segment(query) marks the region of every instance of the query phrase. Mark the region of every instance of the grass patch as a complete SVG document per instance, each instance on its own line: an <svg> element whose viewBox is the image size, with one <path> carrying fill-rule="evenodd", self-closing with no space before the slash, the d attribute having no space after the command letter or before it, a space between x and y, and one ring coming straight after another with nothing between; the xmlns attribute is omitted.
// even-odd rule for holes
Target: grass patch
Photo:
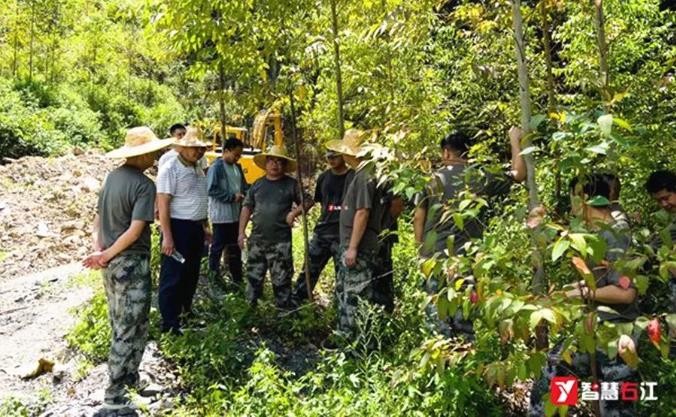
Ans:
<svg viewBox="0 0 676 417"><path fill-rule="evenodd" d="M10 396L0 400L0 416L7 417L24 417L37 416L44 412L48 405L53 402L52 392L47 388L41 388L37 393L36 399L33 403L13 396Z"/></svg>
<svg viewBox="0 0 676 417"><path fill-rule="evenodd" d="M180 337L159 334L160 317L157 310L151 309L151 338L159 341L160 350L175 366L187 393L172 412L172 416L330 416L421 416L436 415L501 416L499 403L493 394L472 371L475 364L471 360L441 374L420 365L420 354L414 354L429 335L424 327L420 306L424 297L418 286L418 277L413 260L415 249L411 240L404 239L394 252L399 303L394 315L390 316L373 308L363 308L360 317L362 342L342 351L323 350L320 345L334 330L336 313L333 301L326 307L307 305L292 313L280 312L274 307L272 293L268 279L263 299L255 310L247 305L242 292L229 294L219 301L206 297L197 299L194 308L196 319L185 323L186 332ZM101 289L79 315L80 321L68 335L69 344L81 350L90 364L104 361L107 355L110 336L104 295ZM294 259L297 275L302 267L303 246L301 228L297 227L293 233ZM332 300L333 270L326 270L320 290L324 298Z"/></svg>
<svg viewBox="0 0 676 417"><path fill-rule="evenodd" d="M78 307L78 321L66 336L66 341L70 347L78 349L90 361L94 363L100 363L107 359L110 345L111 333L107 312L107 304L105 295L102 290L98 290L88 303L81 307Z"/></svg>
<svg viewBox="0 0 676 417"><path fill-rule="evenodd" d="M70 277L66 285L67 288L79 288L88 287L96 289L103 289L102 281L101 272L97 270L86 270Z"/></svg>

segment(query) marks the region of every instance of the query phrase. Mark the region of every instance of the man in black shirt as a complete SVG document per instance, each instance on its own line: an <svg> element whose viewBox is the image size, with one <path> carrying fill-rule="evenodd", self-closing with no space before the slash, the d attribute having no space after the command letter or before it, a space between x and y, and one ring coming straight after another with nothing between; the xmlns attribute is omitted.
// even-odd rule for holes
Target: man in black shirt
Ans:
<svg viewBox="0 0 676 417"><path fill-rule="evenodd" d="M314 202L321 204L321 213L309 245L308 259L309 263L311 292L313 290L321 274L329 259L333 257L336 274L339 260L339 222L344 190L354 175L354 171L347 166L342 156L334 151L329 150L326 154L329 169L323 172L318 178L315 189ZM302 271L298 276L293 296L296 303L300 303L309 297L305 275L305 266Z"/></svg>

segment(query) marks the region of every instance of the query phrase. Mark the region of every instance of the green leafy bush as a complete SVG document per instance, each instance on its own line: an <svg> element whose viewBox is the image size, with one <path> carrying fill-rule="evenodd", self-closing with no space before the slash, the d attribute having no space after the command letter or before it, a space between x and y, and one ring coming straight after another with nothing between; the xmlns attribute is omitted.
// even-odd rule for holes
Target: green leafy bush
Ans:
<svg viewBox="0 0 676 417"><path fill-rule="evenodd" d="M108 313L106 297L102 290L99 290L87 304L83 307L78 315L78 322L70 331L66 336L66 340L71 347L76 348L85 355L88 360L95 363L100 363L107 359L110 347L111 335L111 330L108 318Z"/></svg>

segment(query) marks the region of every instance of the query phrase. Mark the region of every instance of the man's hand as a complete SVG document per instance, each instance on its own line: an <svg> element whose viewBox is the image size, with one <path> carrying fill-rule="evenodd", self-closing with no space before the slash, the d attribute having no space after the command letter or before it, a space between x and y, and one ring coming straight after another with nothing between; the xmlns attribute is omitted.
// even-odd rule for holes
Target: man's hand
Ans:
<svg viewBox="0 0 676 417"><path fill-rule="evenodd" d="M173 237L165 235L164 235L162 239L162 246L161 250L162 254L167 255L165 256L170 256L174 253L175 249L175 245L173 239Z"/></svg>
<svg viewBox="0 0 676 417"><path fill-rule="evenodd" d="M205 227L204 230L204 240L205 244L209 245L212 243L213 239L213 235L210 229L209 229Z"/></svg>
<svg viewBox="0 0 676 417"><path fill-rule="evenodd" d="M287 224L291 227L293 227L295 220L296 216L293 210L287 214L286 219Z"/></svg>
<svg viewBox="0 0 676 417"><path fill-rule="evenodd" d="M523 135L523 133L522 129L516 126L512 126L509 131L509 136L511 145L513 146L520 147L520 142Z"/></svg>
<svg viewBox="0 0 676 417"><path fill-rule="evenodd" d="M579 281L571 285L574 288L565 292L565 296L569 298L581 298L586 299L589 295L589 288L584 281Z"/></svg>
<svg viewBox="0 0 676 417"><path fill-rule="evenodd" d="M242 251L243 249L244 251L245 247L246 235L242 233L240 233L237 240L238 245Z"/></svg>
<svg viewBox="0 0 676 417"><path fill-rule="evenodd" d="M94 269L97 270L106 267L109 260L104 252L98 251L91 254L84 259L82 263L86 268Z"/></svg>
<svg viewBox="0 0 676 417"><path fill-rule="evenodd" d="M355 266L356 265L357 255L357 249L353 248L348 248L344 255L344 263L346 267L351 268Z"/></svg>
<svg viewBox="0 0 676 417"><path fill-rule="evenodd" d="M237 193L235 196L235 202L239 203L240 202L244 200L245 196L245 195L241 193Z"/></svg>

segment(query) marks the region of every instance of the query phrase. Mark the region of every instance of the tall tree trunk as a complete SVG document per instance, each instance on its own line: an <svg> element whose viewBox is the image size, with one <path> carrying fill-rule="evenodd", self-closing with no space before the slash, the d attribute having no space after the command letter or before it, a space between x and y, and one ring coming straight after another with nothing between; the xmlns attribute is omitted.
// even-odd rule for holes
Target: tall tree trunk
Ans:
<svg viewBox="0 0 676 417"><path fill-rule="evenodd" d="M540 4L540 13L543 36L543 43L545 58L547 81L547 94L548 112L554 112L556 105L556 98L555 85L553 71L551 37L548 8L547 5L548 0L542 0Z"/></svg>
<svg viewBox="0 0 676 417"><path fill-rule="evenodd" d="M18 67L18 42L19 20L19 15L20 9L19 0L16 0L15 16L14 25L14 32L13 51L12 72L12 76L15 80L16 78Z"/></svg>
<svg viewBox="0 0 676 417"><path fill-rule="evenodd" d="M393 57L387 41L388 40L384 40L385 55L387 72L387 76L389 85L388 87L390 98L390 102L395 106L395 93L394 72L392 64ZM387 19L387 4L386 0L381 0L381 6L383 15L383 19Z"/></svg>
<svg viewBox="0 0 676 417"><path fill-rule="evenodd" d="M33 0L31 2L30 30L30 35L29 58L29 81L32 81L33 72L33 68L34 38L35 38L34 31L35 9L35 1Z"/></svg>
<svg viewBox="0 0 676 417"><path fill-rule="evenodd" d="M312 303L314 300L310 273L309 250L309 230L305 198L302 175L300 138L297 129L297 121L295 103L294 92L292 88L289 95L290 103L292 136L294 141L295 152L297 161L297 170L296 175L301 188L300 199L303 229L304 249L304 273L308 299Z"/></svg>
<svg viewBox="0 0 676 417"><path fill-rule="evenodd" d="M530 130L531 108L531 103L529 87L529 79L525 55L525 44L523 38L522 14L520 10L521 0L512 0L512 6L516 56L518 68L518 73L521 114L521 127L525 135L524 146L529 147L531 144L527 134ZM529 207L534 208L539 204L539 200L535 180L535 170L533 158L529 153L524 158L527 170L527 182L529 198Z"/></svg>
<svg viewBox="0 0 676 417"><path fill-rule="evenodd" d="M334 61L336 76L336 88L338 111L337 111L339 135L342 139L345 131L344 124L343 103L342 84L341 65L337 15L336 8L336 2L339 0L330 0L331 4L331 10L332 26L334 50Z"/></svg>
<svg viewBox="0 0 676 417"><path fill-rule="evenodd" d="M605 34L605 20L603 10L603 0L593 0L595 8L595 19L594 19L597 35L597 42L599 57L599 80L601 96L604 103L604 107L608 113L610 110L609 105L611 98L610 89L609 91L610 76L608 60L608 47Z"/></svg>
<svg viewBox="0 0 676 417"><path fill-rule="evenodd" d="M543 43L545 59L547 79L546 86L548 108L548 112L551 113L555 111L557 105L555 84L553 72L552 47L551 36L551 28L549 18L548 0L542 0L540 4L540 15L543 34ZM561 194L561 170L558 163L555 169L555 191L556 201L560 201L562 197ZM561 160L557 156L556 161Z"/></svg>
<svg viewBox="0 0 676 417"><path fill-rule="evenodd" d="M512 7L515 47L518 70L521 114L521 127L524 133L524 147L532 146L529 136L531 113L531 104L529 86L529 80L525 54L525 45L523 37L523 22L520 8L521 0L512 0ZM533 292L538 295L545 295L547 287L546 278L544 272L543 251L539 244L538 236L541 232L539 228L533 231L534 246L532 255L534 270L532 285ZM527 183L529 198L529 208L533 209L539 205L539 201L536 182L534 161L531 154L523 155L526 164L527 174ZM546 325L542 321L536 330L536 348L545 349L548 345Z"/></svg>
<svg viewBox="0 0 676 417"><path fill-rule="evenodd" d="M226 118L224 98L225 89L226 85L225 74L224 66L222 61L219 61L219 92L218 96L219 104L220 124L221 136L221 143L223 144L227 138L226 137Z"/></svg>

